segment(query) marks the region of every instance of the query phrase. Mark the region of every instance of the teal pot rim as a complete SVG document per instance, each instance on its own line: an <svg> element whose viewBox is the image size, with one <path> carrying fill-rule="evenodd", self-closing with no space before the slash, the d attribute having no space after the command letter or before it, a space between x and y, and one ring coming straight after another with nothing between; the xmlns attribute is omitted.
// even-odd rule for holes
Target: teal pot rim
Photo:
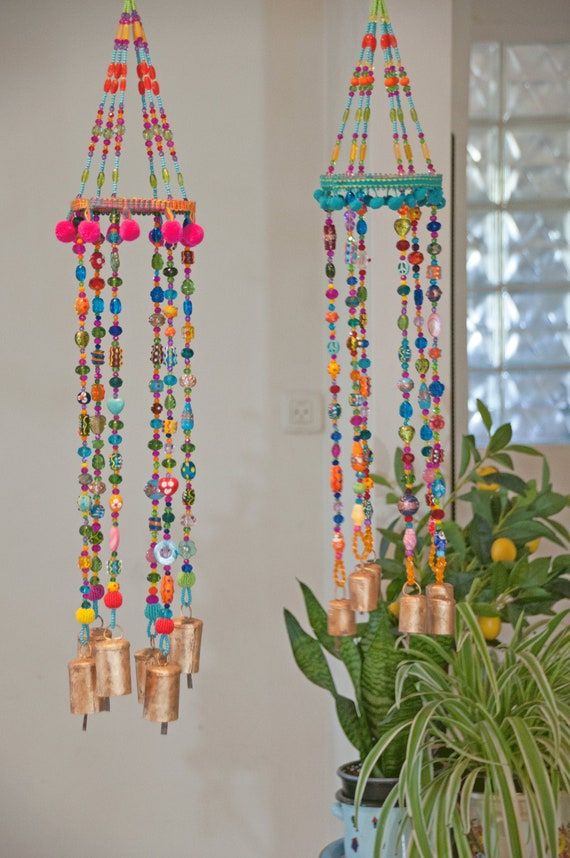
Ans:
<svg viewBox="0 0 570 858"><path fill-rule="evenodd" d="M366 783L363 798L363 804L371 806L381 807L384 803L393 788L398 782L398 778L388 778L370 777ZM342 784L342 788L337 795L337 799L339 794L343 796L343 803L353 803L355 795L358 776L346 771L347 767L360 766L360 761L351 761L340 766L337 770L337 774L341 780Z"/></svg>

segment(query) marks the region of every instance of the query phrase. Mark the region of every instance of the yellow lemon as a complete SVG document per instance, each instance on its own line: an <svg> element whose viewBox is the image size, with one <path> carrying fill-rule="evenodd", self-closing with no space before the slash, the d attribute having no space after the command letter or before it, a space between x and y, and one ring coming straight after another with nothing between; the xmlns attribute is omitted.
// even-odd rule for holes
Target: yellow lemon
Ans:
<svg viewBox="0 0 570 858"><path fill-rule="evenodd" d="M400 605L399 601L394 601L389 604L388 607L389 612L396 618L398 618L400 613Z"/></svg>
<svg viewBox="0 0 570 858"><path fill-rule="evenodd" d="M492 544L491 549L491 557L494 562L505 562L509 563L515 561L517 554L516 546L510 538L497 538Z"/></svg>
<svg viewBox="0 0 570 858"><path fill-rule="evenodd" d="M499 489L499 484L496 483L480 482L476 484L478 489L486 491L495 491ZM484 466L477 469L477 474L482 477L485 477L498 472L494 466Z"/></svg>
<svg viewBox="0 0 570 858"><path fill-rule="evenodd" d="M540 538L536 538L536 539L530 541L526 543L526 547L528 550L530 555L534 553L538 550L540 543Z"/></svg>
<svg viewBox="0 0 570 858"><path fill-rule="evenodd" d="M498 617L480 616L482 617L478 617L478 622L484 637L488 642L496 639L500 633L502 625L502 620Z"/></svg>

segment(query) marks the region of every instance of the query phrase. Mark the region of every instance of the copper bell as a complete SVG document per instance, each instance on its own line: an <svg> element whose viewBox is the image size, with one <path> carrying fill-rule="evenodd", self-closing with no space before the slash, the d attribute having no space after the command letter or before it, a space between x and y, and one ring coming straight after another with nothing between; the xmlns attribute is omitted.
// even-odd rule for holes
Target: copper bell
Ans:
<svg viewBox="0 0 570 858"><path fill-rule="evenodd" d="M355 613L350 599L341 598L329 601L328 620L328 634L332 636L351 636L356 634L356 624Z"/></svg>
<svg viewBox="0 0 570 858"><path fill-rule="evenodd" d="M175 661L166 663L147 663L144 700L143 717L148 720L161 723L161 733L166 735L168 722L178 720L179 708L180 680L181 668Z"/></svg>
<svg viewBox="0 0 570 858"><path fill-rule="evenodd" d="M156 648L151 647L147 647L134 653L137 693L137 698L139 703L143 703L144 699L146 679L146 672L148 664L157 657L157 652Z"/></svg>
<svg viewBox="0 0 570 858"><path fill-rule="evenodd" d="M106 710L105 699L96 694L96 669L94 656L86 654L80 655L68 663L70 698L70 710L72 714L84 715L83 730L87 729L87 715Z"/></svg>
<svg viewBox="0 0 570 858"><path fill-rule="evenodd" d="M182 673L186 674L188 687L192 687L192 675L199 672L201 644L203 625L202 620L191 617L179 616L174 619L174 629L171 635L171 649L170 654L172 661L180 666Z"/></svg>
<svg viewBox="0 0 570 858"><path fill-rule="evenodd" d="M455 605L453 584L445 583L435 583L427 586L426 590L427 608L427 630L430 635L454 635L455 631Z"/></svg>
<svg viewBox="0 0 570 858"><path fill-rule="evenodd" d="M94 651L96 667L96 673L97 693L101 696L106 697L123 696L131 693L130 644L125 638L106 637L94 645Z"/></svg>
<svg viewBox="0 0 570 858"><path fill-rule="evenodd" d="M400 598L399 627L400 633L417 634L425 634L427 629L426 620L426 598L421 592L418 585L416 593L408 593L405 587Z"/></svg>
<svg viewBox="0 0 570 858"><path fill-rule="evenodd" d="M107 637L111 637L111 631L102 625L101 627L91 628L89 634L89 640L87 644L78 641L78 657L86 653L86 652L94 657L95 649L96 644ZM99 697L103 707L98 711L110 711L110 701L109 697Z"/></svg>
<svg viewBox="0 0 570 858"><path fill-rule="evenodd" d="M354 611L363 613L373 611L377 608L380 594L381 569L377 563L369 562L361 564L349 577L349 588L351 597L351 601Z"/></svg>

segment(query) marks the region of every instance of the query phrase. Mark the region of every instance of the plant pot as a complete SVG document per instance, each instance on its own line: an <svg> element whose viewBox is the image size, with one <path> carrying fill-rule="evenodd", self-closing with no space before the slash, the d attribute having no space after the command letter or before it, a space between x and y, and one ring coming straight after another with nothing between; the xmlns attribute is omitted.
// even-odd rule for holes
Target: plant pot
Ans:
<svg viewBox="0 0 570 858"><path fill-rule="evenodd" d="M476 858L484 858L482 819L483 819L483 794L473 793L471 801L471 819L470 844L472 855ZM570 858L570 799L569 795L561 794L558 817L559 823L559 845L558 858ZM530 828L527 801L522 795L517 797L522 828L521 834L523 843L525 858L545 858L537 853L532 845L525 842L529 836ZM511 849L504 827L501 809L497 801L498 843L498 858L511 858Z"/></svg>
<svg viewBox="0 0 570 858"><path fill-rule="evenodd" d="M370 778L367 782L359 813L359 826L357 831L354 825L354 798L360 763L352 762L340 767L337 772L342 782L342 789L337 792L336 801L332 808L332 813L344 823L344 850L346 858L372 858L377 829L378 819L384 802L398 779ZM391 811L386 828L387 841L381 852L382 858L405 858L408 839L406 833L398 835L401 821L401 811L396 807Z"/></svg>

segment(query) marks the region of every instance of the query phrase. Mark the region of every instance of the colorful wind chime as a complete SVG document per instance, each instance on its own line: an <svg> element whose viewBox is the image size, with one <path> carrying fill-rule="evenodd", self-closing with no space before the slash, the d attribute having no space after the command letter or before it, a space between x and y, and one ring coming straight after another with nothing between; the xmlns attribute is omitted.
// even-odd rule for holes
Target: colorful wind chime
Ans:
<svg viewBox="0 0 570 858"><path fill-rule="evenodd" d="M437 308L442 294L438 210L443 207L442 176L435 171L413 99L410 81L401 59L396 39L384 0L373 0L369 18L328 169L314 195L326 215L324 229L329 375L331 438L331 488L333 495L333 576L337 596L329 602L328 631L336 637L356 634L355 613L375 610L380 596L381 565L373 558L372 504L371 500L369 402L371 392L367 302L368 290L367 216L370 210L386 208L395 214L397 270L394 275L401 304L397 325L401 335L398 357L402 368L397 387L401 393L399 438L402 443L403 493L397 507L404 520L405 582L400 600L399 631L409 633L453 634L455 606L452 586L444 581L446 540L442 527L445 480L441 470L444 455L440 434L445 425L440 406L444 388L439 374L441 319ZM341 346L339 302L343 301L348 309L348 402L352 440L351 466L354 474L352 521L352 552L357 568L347 577L344 558L343 471L341 460ZM387 95L396 169L392 174L366 172L372 94L376 80L375 59L378 46L383 54L383 87ZM420 430L431 543L428 562L435 579L423 593L416 571L417 538L413 521L421 503L413 493L415 455L411 446L417 431L413 424L415 409L421 418ZM337 286L336 252L338 239L333 214L342 210L344 227L342 247L347 275L344 290ZM416 173L407 122L415 127L426 171ZM342 146L348 136L348 162L344 174L336 171ZM424 239L419 225L424 215ZM416 407L411 396L417 388ZM353 120L352 135L346 130Z"/></svg>
<svg viewBox="0 0 570 858"><path fill-rule="evenodd" d="M125 0L76 198L72 201L68 218L56 224L56 238L71 245L75 260L77 330L74 339L80 353L75 370L79 386L79 498L81 549L78 560L80 575L80 605L76 612L79 631L78 655L69 665L71 712L84 715L84 730L88 714L109 709L109 698L131 693L130 648L116 621L122 598L119 520L122 508L123 422L123 282L120 272L121 244L138 239L141 229L134 215L148 216L152 224L148 235L151 247L150 322L152 337L150 348L150 477L144 490L150 501L147 594L144 612L149 646L135 654L138 699L146 719L160 723L165 734L168 722L178 719L180 672L190 677L199 670L202 621L192 617L193 559L197 549L192 538L194 493L192 392L196 382L192 369L194 331L192 313L194 247L202 241L204 231L195 221L195 203L189 200L144 29L134 1ZM142 110L142 131L149 166L150 198L119 196L120 163L125 133L125 104L128 50L132 38ZM182 495L181 538L175 541L175 495ZM180 597L180 617L172 617L175 599L174 568L179 559L182 567L177 577ZM86 190L97 156L94 196L87 196ZM111 195L102 195L110 172ZM182 408L174 393L179 385L182 390ZM181 198L173 198L173 177ZM179 465L183 488L174 472ZM105 622L100 611L101 602L107 611ZM107 582L100 581L105 566ZM159 181L165 189L159 197Z"/></svg>

